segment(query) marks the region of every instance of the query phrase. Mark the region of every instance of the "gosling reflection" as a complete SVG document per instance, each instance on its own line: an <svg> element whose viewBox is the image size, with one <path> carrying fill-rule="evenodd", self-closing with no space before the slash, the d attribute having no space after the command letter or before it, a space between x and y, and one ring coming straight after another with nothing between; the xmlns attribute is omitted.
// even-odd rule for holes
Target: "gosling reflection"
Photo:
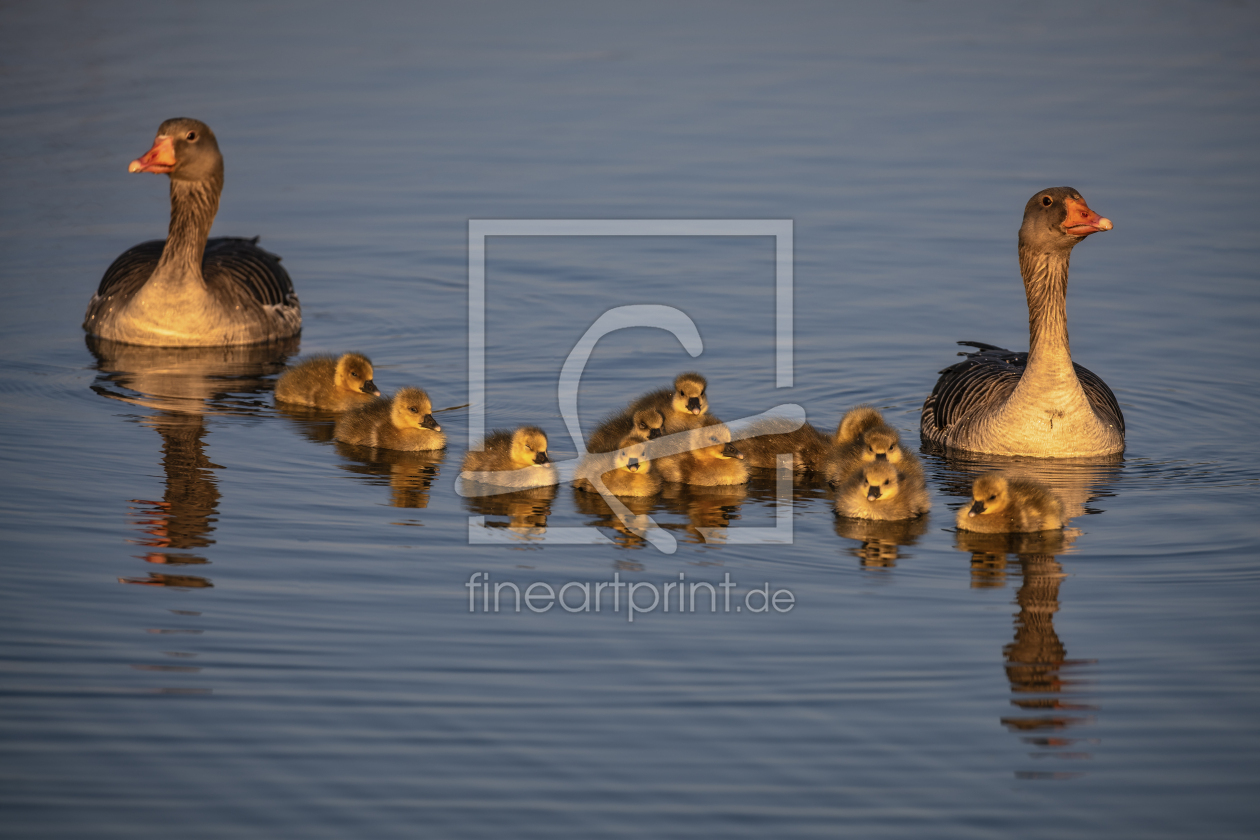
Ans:
<svg viewBox="0 0 1260 840"><path fill-rule="evenodd" d="M446 450L416 451L388 450L362 446L336 441L335 445L338 453L345 462L340 466L349 472L366 477L375 484L385 479L390 488L390 504L395 507L416 509L427 508L430 500L430 487L440 473L440 467Z"/></svg>
<svg viewBox="0 0 1260 840"><path fill-rule="evenodd" d="M650 544L643 537L630 529L620 516L616 514L599 493L584 491L574 487L572 493L574 503L579 513L587 517L586 526L612 530L608 535L617 547L629 549L640 549ZM619 500L639 522L649 515L658 502L654 496L618 496Z"/></svg>
<svg viewBox="0 0 1260 840"><path fill-rule="evenodd" d="M88 336L86 342L100 372L91 388L102 397L154 410L154 414L139 419L140 424L156 429L162 441L160 462L165 486L162 500L133 500L130 516L141 535L132 542L149 549L139 558L151 564L183 567L209 564L208 560L192 551L213 545L220 498L215 471L223 468L211 462L205 452L206 414L255 414L269 409L264 396L271 386L268 377L282 370L288 357L297 351L297 340L262 346L200 348L163 348L128 345ZM145 577L118 577L120 583L185 588L211 588L210 580L196 575L151 572Z"/></svg>
<svg viewBox="0 0 1260 840"><path fill-rule="evenodd" d="M1014 553L1021 581L1015 600L1019 608L1014 624L1014 640L1003 647L1006 674L1014 697L1010 703L1023 713L1000 717L1001 724L1021 736L1022 741L1036 748L1030 757L1042 760L1078 760L1092 757L1077 747L1081 739L1063 735L1067 729L1089 723L1092 717L1079 713L1095 707L1078 701L1074 695L1083 680L1077 677L1082 666L1092 664L1092 660L1071 660L1055 629L1052 618L1059 608L1059 587L1066 576L1055 556L1068 550L1076 535L1071 531L995 534L959 531L957 535L957 548L972 555L972 586L979 588L1002 586L1007 572L1007 557ZM1069 778L1082 775L1081 771L1059 768L1016 772L1019 778Z"/></svg>
<svg viewBox="0 0 1260 840"><path fill-rule="evenodd" d="M486 517L485 528L505 529L517 538L525 541L540 540L544 537L553 502L557 494L557 485L553 484L539 487L496 494L494 486L486 487L483 494L477 494L478 484L465 482L464 486L468 494L463 496L464 505L470 513ZM506 518L507 522L489 517Z"/></svg>
<svg viewBox="0 0 1260 840"><path fill-rule="evenodd" d="M913 546L927 530L930 517L924 516L904 520L884 521L837 516L834 520L836 534L846 539L858 541L861 545L848 547L846 552L858 558L863 568L893 568L900 557L900 548Z"/></svg>
<svg viewBox="0 0 1260 840"><path fill-rule="evenodd" d="M669 483L664 486L660 497L669 511L686 517L685 531L688 536L686 541L694 543L725 544L726 530L740 518L740 510L748 494L747 485L692 485Z"/></svg>

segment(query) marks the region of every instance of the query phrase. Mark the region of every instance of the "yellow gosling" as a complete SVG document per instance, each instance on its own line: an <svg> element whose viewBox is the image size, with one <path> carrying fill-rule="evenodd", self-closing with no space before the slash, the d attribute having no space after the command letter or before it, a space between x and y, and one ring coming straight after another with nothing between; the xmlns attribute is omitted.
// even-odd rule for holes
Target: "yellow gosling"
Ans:
<svg viewBox="0 0 1260 840"><path fill-rule="evenodd" d="M275 398L283 402L308 406L329 411L343 411L368 403L381 395L373 380L373 366L368 358L358 353L346 353L338 358L327 356L312 357L285 371L276 382Z"/></svg>
<svg viewBox="0 0 1260 840"><path fill-rule="evenodd" d="M445 448L445 436L432 415L432 406L429 396L421 389L408 387L400 389L391 399L378 399L347 412L338 419L334 429L334 438L345 443L404 451L423 451Z"/></svg>
<svg viewBox="0 0 1260 840"><path fill-rule="evenodd" d="M1065 523L1062 503L1045 484L1008 473L990 473L977 478L973 484L971 502L957 512L957 527L961 530L989 533L1035 532L1062 528Z"/></svg>

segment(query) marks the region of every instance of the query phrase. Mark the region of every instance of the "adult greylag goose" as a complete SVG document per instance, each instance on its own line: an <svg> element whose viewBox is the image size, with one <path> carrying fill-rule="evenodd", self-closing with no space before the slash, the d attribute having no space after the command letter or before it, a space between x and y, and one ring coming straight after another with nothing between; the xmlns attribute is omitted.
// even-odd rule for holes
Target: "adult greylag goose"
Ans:
<svg viewBox="0 0 1260 840"><path fill-rule="evenodd" d="M1016 456L1053 457L1100 456L1124 451L1124 420L1114 395L1101 378L1071 360L1066 322L1066 296L1071 249L1090 234L1112 229L1112 222L1091 210L1076 190L1066 186L1039 191L1027 203L1019 236L1019 259L1029 307L1030 349L1024 354L977 342L958 342L978 349L964 361L943 370L921 413L921 434L924 440L950 449Z"/></svg>
<svg viewBox="0 0 1260 840"><path fill-rule="evenodd" d="M223 162L213 132L204 123L185 117L162 122L151 150L129 165L129 171L167 174L170 178L171 214L167 239L143 242L120 255L107 270L88 307L83 326L90 334L130 344L157 346L216 346L259 343L292 337L301 331L300 305L290 279L278 257L256 246L257 238L207 238L218 208L223 182Z"/></svg>

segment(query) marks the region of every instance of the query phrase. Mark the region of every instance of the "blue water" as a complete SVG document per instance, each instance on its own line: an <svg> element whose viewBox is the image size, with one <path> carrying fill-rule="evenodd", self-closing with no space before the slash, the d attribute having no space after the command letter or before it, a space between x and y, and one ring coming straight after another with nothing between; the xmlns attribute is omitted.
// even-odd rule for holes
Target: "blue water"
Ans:
<svg viewBox="0 0 1260 840"><path fill-rule="evenodd" d="M1260 164L1260 14L1252 4L1111 4L1079 9L909 2L879 6L650 5L16 4L0 8L0 593L0 834L17 837L680 836L1253 837L1260 770L1260 564L1257 346ZM777 527L774 474L727 493L673 492L640 505L677 544L671 555L618 526L604 505L566 487L525 498L466 500L454 487L475 414L466 406L437 414L452 444L436 457L388 455L332 443L328 417L276 410L269 391L282 365L300 355L356 349L372 357L382 389L422 385L442 409L467 404L469 219L791 219L794 281L792 387L776 388L774 239L759 237L489 237L486 247L486 427L540 424L561 459L575 454L556 401L559 369L580 337L609 307L657 303L686 312L704 342L695 359L668 333L643 327L607 335L595 349L578 398L584 427L686 369L706 374L714 413L729 420L796 403L822 428L858 402L874 403L914 443L922 399L965 338L1025 348L1027 316L1014 253L1021 207L1040 187L1073 185L1115 226L1074 251L1068 313L1074 356L1113 386L1129 424L1125 457L1108 463L1026 465L1057 487L1074 519L1057 541L976 541L952 530L969 479L993 460L925 457L933 510L920 526L864 529L834 518L826 489L802 483L792 491L790 544L741 544L740 529ZM163 119L184 114L210 123L224 153L228 179L215 233L254 236L283 257L304 305L302 339L271 351L160 352L87 343L79 326L89 295L116 254L166 230L166 181L125 172ZM753 587L792 593L792 609L760 613L675 609L646 612L591 611L469 611L469 579L478 571L497 584L599 584L736 583L735 607ZM565 544L579 526L596 527L600 544Z"/></svg>

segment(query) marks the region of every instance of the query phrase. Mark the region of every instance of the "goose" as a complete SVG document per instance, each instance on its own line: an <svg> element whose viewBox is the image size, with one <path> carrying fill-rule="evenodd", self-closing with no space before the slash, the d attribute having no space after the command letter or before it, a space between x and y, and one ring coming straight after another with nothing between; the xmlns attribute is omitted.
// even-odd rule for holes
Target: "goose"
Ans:
<svg viewBox="0 0 1260 840"><path fill-rule="evenodd" d="M310 358L284 372L276 382L275 396L278 401L303 405L330 411L343 411L372 401L381 395L373 380L373 366L368 358L352 351L337 358L330 356L318 356Z"/></svg>
<svg viewBox="0 0 1260 840"><path fill-rule="evenodd" d="M342 414L334 426L334 438L345 443L387 449L409 451L437 450L445 447L445 436L433 417L431 400L425 391L410 386L401 389L390 399L377 399Z"/></svg>
<svg viewBox="0 0 1260 840"><path fill-rule="evenodd" d="M644 408L630 413L628 409L611 416L602 422L592 434L587 448L590 453L610 452L627 445L627 438L631 439L629 443L653 440L661 436L665 423L664 417L660 411L654 408Z"/></svg>
<svg viewBox="0 0 1260 840"><path fill-rule="evenodd" d="M534 426L523 426L513 430L495 430L484 440L481 452L468 451L463 461L461 478L471 486L468 495L477 495L474 488L482 483L496 487L533 488L555 485L557 481L556 472L548 454L548 438L543 430ZM500 473L493 477L472 477L469 473Z"/></svg>
<svg viewBox="0 0 1260 840"><path fill-rule="evenodd" d="M269 342L298 335L301 325L300 305L290 279L277 256L257 247L257 238L207 238L218 208L223 181L223 163L213 131L198 119L178 118L162 122L151 149L129 165L129 171L167 174L170 178L171 215L167 240L148 241L128 249L109 266L89 304L82 327L92 335L130 344L157 346L220 346Z"/></svg>
<svg viewBox="0 0 1260 840"><path fill-rule="evenodd" d="M823 473L831 486L835 488L849 478L860 463L884 460L897 464L904 458L915 459L901 447L898 432L886 423L881 413L871 406L860 405L847 412L841 419L822 468Z"/></svg>
<svg viewBox="0 0 1260 840"><path fill-rule="evenodd" d="M662 479L651 467L651 462L646 458L645 447L642 442L635 441L627 436L613 458L612 468L602 474L602 480L608 491L617 496L632 496L636 497L651 496L659 493L662 486ZM575 488L587 492L598 492L593 483L586 477L579 477L574 483ZM607 457L607 452L590 458Z"/></svg>
<svg viewBox="0 0 1260 840"><path fill-rule="evenodd" d="M990 473L979 477L973 482L972 503L958 510L956 524L960 530L987 533L1020 533L1060 529L1065 524L1062 503L1045 484L1008 473Z"/></svg>
<svg viewBox="0 0 1260 840"><path fill-rule="evenodd" d="M927 512L931 506L922 469L916 461L905 461L895 464L885 461L862 462L837 490L835 509L837 514L851 518L889 521L915 518Z"/></svg>
<svg viewBox="0 0 1260 840"><path fill-rule="evenodd" d="M627 410L632 413L645 409L655 409L661 413L665 420L663 432L669 434L701 427L711 418L708 414L707 383L703 376L692 371L677 375L673 389L663 389L643 395L634 401Z"/></svg>
<svg viewBox="0 0 1260 840"><path fill-rule="evenodd" d="M1112 222L1091 210L1075 188L1057 187L1040 191L1027 202L1018 239L1019 260L1029 308L1030 350L1025 354L978 342L958 342L977 351L963 353L967 359L943 370L921 413L922 440L949 449L1001 455L1044 457L1086 457L1120 453L1124 448L1124 420L1116 398L1101 378L1071 360L1066 322L1066 297L1070 254L1074 246L1093 233L1112 229Z"/></svg>

